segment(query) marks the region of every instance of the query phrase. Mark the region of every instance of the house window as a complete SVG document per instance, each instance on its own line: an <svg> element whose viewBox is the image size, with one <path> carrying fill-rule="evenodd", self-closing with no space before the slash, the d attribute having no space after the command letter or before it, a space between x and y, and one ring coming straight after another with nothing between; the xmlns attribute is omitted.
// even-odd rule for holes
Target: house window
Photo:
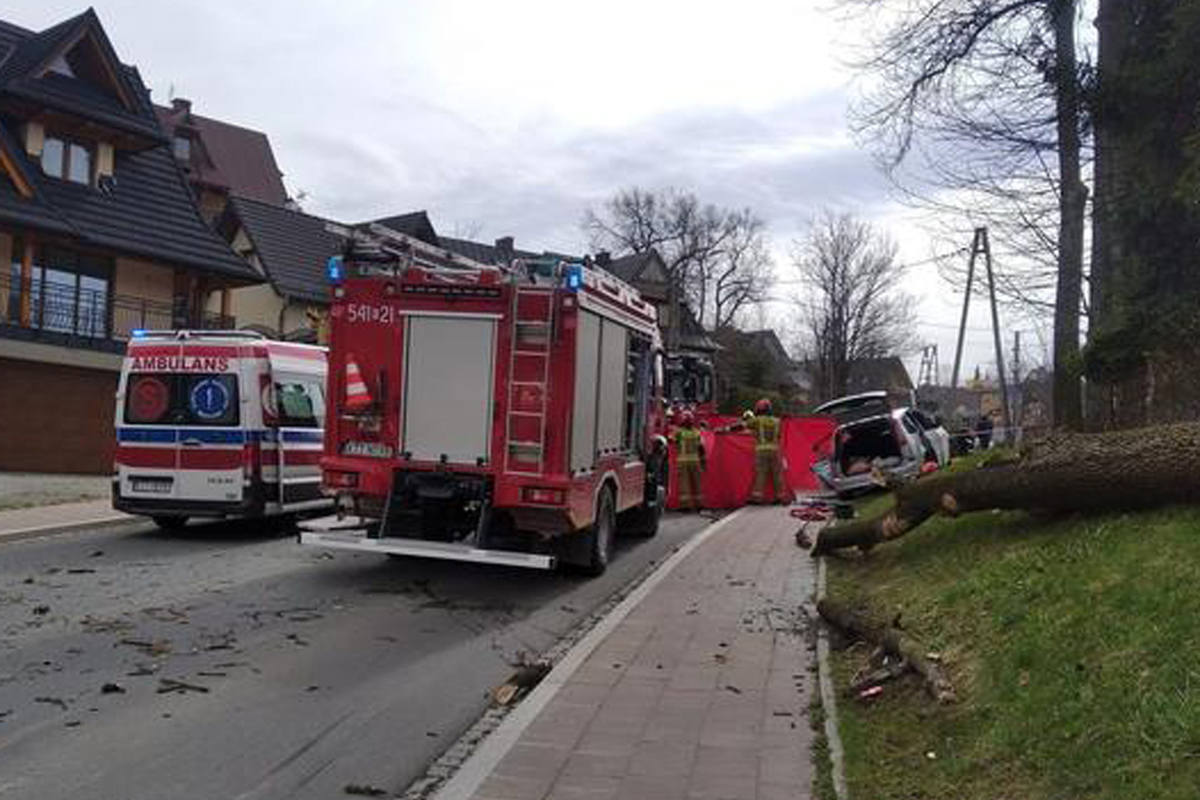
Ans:
<svg viewBox="0 0 1200 800"><path fill-rule="evenodd" d="M42 170L47 176L63 177L66 158L65 143L60 139L47 137L44 141L41 163Z"/></svg>
<svg viewBox="0 0 1200 800"><path fill-rule="evenodd" d="M108 338L112 267L110 259L86 255L59 247L45 247L36 249L32 266L30 300L30 328L90 338ZM20 297L20 260L14 256L10 271L9 319L19 319ZM22 252L20 241L14 239L14 253Z"/></svg>
<svg viewBox="0 0 1200 800"><path fill-rule="evenodd" d="M177 160L186 162L190 160L191 155L190 151L191 141L187 136L176 134L173 139L173 151Z"/></svg>
<svg viewBox="0 0 1200 800"><path fill-rule="evenodd" d="M47 135L44 141L41 163L43 172L48 176L69 180L81 184L90 185L92 178L93 149L89 143L57 136Z"/></svg>

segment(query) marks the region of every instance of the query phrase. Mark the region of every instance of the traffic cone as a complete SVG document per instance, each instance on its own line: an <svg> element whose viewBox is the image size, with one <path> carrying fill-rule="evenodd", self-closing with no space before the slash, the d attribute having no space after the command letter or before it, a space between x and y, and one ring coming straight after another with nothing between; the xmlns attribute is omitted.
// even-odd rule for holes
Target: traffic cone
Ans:
<svg viewBox="0 0 1200 800"><path fill-rule="evenodd" d="M357 412L366 410L371 406L372 402L371 398L358 366L352 358L348 358L346 368L346 409L351 412Z"/></svg>

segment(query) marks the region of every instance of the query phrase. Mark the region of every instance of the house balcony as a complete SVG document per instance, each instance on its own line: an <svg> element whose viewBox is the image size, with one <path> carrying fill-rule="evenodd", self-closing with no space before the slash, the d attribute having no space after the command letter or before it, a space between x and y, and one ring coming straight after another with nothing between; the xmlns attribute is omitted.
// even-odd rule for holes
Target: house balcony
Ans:
<svg viewBox="0 0 1200 800"><path fill-rule="evenodd" d="M206 311L188 313L184 303L174 303L123 294L112 293L107 285L99 289L78 285L58 284L48 281L27 288L27 301L23 303L20 288L12 278L0 274L0 338L42 343L65 347L121 354L135 331L185 328L212 330L236 328L235 317Z"/></svg>

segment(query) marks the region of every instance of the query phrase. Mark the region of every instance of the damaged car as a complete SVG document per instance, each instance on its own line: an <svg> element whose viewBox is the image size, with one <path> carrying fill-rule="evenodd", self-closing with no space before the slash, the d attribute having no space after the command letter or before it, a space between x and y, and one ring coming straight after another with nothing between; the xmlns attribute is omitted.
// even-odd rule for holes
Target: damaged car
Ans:
<svg viewBox="0 0 1200 800"><path fill-rule="evenodd" d="M840 496L848 496L876 489L888 478L911 479L934 467L941 468L950 463L950 436L938 421L922 410L907 407L893 408L885 391L876 391L840 398L826 403L816 409L815 413L833 416L837 421L831 456L814 465L813 470L821 482Z"/></svg>

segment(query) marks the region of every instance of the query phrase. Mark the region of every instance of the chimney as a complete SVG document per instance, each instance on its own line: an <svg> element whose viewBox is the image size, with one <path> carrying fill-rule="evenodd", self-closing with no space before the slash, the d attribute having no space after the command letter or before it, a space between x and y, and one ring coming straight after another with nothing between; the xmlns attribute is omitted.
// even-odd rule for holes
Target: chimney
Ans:
<svg viewBox="0 0 1200 800"><path fill-rule="evenodd" d="M187 99L177 97L172 99L172 112L177 115L181 113L185 115L190 115L191 111L191 101Z"/></svg>
<svg viewBox="0 0 1200 800"><path fill-rule="evenodd" d="M610 252L606 250L603 250L596 253L595 258L595 262L599 268L607 269L611 262L611 256Z"/></svg>
<svg viewBox="0 0 1200 800"><path fill-rule="evenodd" d="M495 239L494 246L497 253L497 257L500 262L506 264L512 260L514 256L514 237L510 236L507 236Z"/></svg>

